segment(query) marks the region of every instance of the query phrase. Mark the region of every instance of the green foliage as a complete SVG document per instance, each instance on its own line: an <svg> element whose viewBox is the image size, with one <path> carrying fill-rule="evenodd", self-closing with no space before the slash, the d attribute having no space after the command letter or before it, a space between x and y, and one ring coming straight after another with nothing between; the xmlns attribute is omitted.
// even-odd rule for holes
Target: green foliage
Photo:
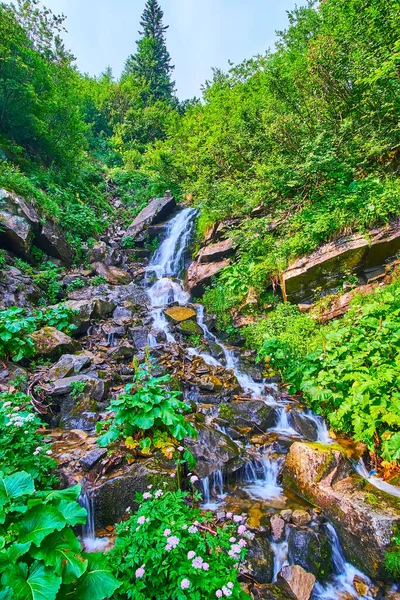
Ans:
<svg viewBox="0 0 400 600"><path fill-rule="evenodd" d="M297 308L289 305L279 305L270 317L249 327L246 332L247 341L258 348L260 358L265 359L276 371L280 371L293 392L302 391L314 412L325 415L333 429L340 431L366 443L371 451L378 451L387 460L400 460L400 397L398 389L398 379L400 375L399 351L400 329L399 321L400 307L400 283L396 282L365 297L356 297L349 312L341 319L324 326L317 325L311 317L300 314Z"/></svg>
<svg viewBox="0 0 400 600"><path fill-rule="evenodd" d="M386 570L391 577L395 580L399 580L400 576L400 536L394 536L393 541L394 549L386 553L385 558L385 566Z"/></svg>
<svg viewBox="0 0 400 600"><path fill-rule="evenodd" d="M75 312L61 305L41 311L31 312L24 308L12 307L6 310L0 311L0 358L12 358L16 363L23 358L29 358L35 354L35 350L33 341L29 334L45 325L56 327L57 329L70 333L77 327L71 323Z"/></svg>
<svg viewBox="0 0 400 600"><path fill-rule="evenodd" d="M18 269L23 273L31 277L35 274L35 270L34 269L30 264L23 260L19 258L15 258L14 262L14 266Z"/></svg>
<svg viewBox="0 0 400 600"><path fill-rule="evenodd" d="M7 267L6 256L5 251L4 250L0 250L0 269L2 270L6 268Z"/></svg>
<svg viewBox="0 0 400 600"><path fill-rule="evenodd" d="M83 381L72 381L69 385L69 392L71 396L75 399L77 399L80 395L84 393L86 385L86 380L81 380Z"/></svg>
<svg viewBox="0 0 400 600"><path fill-rule="evenodd" d="M31 402L31 398L20 392L0 394L0 458L3 474L7 475L18 469L28 472L40 485L46 484L48 485L55 481L52 474L57 463L51 458L51 451L47 445L43 444L42 437L37 431L42 424L38 416L34 411Z"/></svg>
<svg viewBox="0 0 400 600"><path fill-rule="evenodd" d="M146 84L145 99L146 104L152 104L158 100L171 102L175 84L171 82L170 75L173 69L170 60L170 56L166 47L165 34L168 27L163 25L163 12L157 0L147 0L143 14L140 22L142 29L140 33L141 37L137 44L137 51L135 55L131 55L126 62L125 71L125 75L132 74L139 80L143 80Z"/></svg>
<svg viewBox="0 0 400 600"><path fill-rule="evenodd" d="M83 279L78 277L72 281L67 285L67 292L70 292L75 290L84 288L86 284L84 280Z"/></svg>
<svg viewBox="0 0 400 600"><path fill-rule="evenodd" d="M162 377L151 377L147 368L141 367L137 373L134 382L126 386L124 394L112 399L109 409L115 413L113 418L107 423L111 424L108 429L98 440L99 446L107 446L122 437L126 441L138 436L148 435L152 430L166 432L176 439L181 440L187 436L194 437L198 434L191 424L186 421L182 413L189 410L189 406L180 400L181 392L166 389L165 385L170 381L170 376L166 375ZM142 437L139 444L143 450L149 452L152 442L150 437Z"/></svg>
<svg viewBox="0 0 400 600"><path fill-rule="evenodd" d="M214 536L210 531L211 515L204 516L198 509L191 509L185 502L186 494L180 491L163 493L162 489L153 491L137 498L142 503L138 511L128 521L117 526L116 548L108 554L109 563L115 570L117 576L123 583L114 596L116 600L130 598L137 600L182 600L189 597L193 600L210 600L216 598L216 591L223 588L231 591L230 598L244 600L249 597L242 591L237 579L238 567L246 552L242 546L233 549L238 551L234 556L228 554L233 546L228 539L233 535L237 538L237 526L231 523L226 523L223 528L216 528ZM196 568L196 559L200 563L200 567Z"/></svg>
<svg viewBox="0 0 400 600"><path fill-rule="evenodd" d="M91 284L94 286L98 286L107 283L107 279L103 276L99 275L101 276L95 275L91 280Z"/></svg>
<svg viewBox="0 0 400 600"><path fill-rule="evenodd" d="M132 248L136 245L135 244L134 236L127 236L123 239L122 246L124 248L130 249Z"/></svg>
<svg viewBox="0 0 400 600"><path fill-rule="evenodd" d="M25 471L19 471L9 475L0 472L0 569L2 590L9 592L11 598L18 600L53 600L70 595L88 600L102 600L112 594L118 588L118 583L100 555L88 555L82 554L79 540L74 533L72 527L85 522L87 517L86 510L79 505L77 501L80 491L80 486L57 491L47 490L36 490L33 477ZM95 587L93 583L94 572L102 576Z"/></svg>
<svg viewBox="0 0 400 600"><path fill-rule="evenodd" d="M47 303L53 304L57 303L60 297L62 288L60 280L60 269L52 262L49 261L44 264L42 269L37 273L33 277L34 282L42 289L43 293L41 300L42 305L49 304Z"/></svg>

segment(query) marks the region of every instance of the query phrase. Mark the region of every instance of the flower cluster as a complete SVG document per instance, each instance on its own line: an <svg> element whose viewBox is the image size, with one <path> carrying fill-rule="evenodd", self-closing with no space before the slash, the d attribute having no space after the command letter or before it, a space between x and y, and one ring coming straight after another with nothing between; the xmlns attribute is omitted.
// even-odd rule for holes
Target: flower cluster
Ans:
<svg viewBox="0 0 400 600"><path fill-rule="evenodd" d="M174 492L166 491L160 495L150 488L137 500L142 502L138 512L126 522L117 527L117 540L115 549L109 553L109 559L123 583L114 600L124 600L128 591L136 600L145 600L150 597L154 589L162 589L165 597L177 598L187 591L187 598L200 595L206 599L229 597L233 600L243 600L248 597L236 581L238 567L245 555L247 542L245 538L250 533L239 514L226 520L222 528L216 528L210 515L204 515L199 509L191 507L186 501L188 494L178 490Z"/></svg>

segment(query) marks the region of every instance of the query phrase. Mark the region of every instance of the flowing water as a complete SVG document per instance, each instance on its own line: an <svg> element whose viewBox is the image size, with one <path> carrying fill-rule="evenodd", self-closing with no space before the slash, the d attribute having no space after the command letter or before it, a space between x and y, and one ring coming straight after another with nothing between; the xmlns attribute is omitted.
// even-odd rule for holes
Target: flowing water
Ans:
<svg viewBox="0 0 400 600"><path fill-rule="evenodd" d="M168 343L177 343L164 314L164 309L173 303L184 306L189 303L190 297L183 287L182 277L185 264L185 253L190 241L196 213L195 209L187 208L182 210L168 223L166 237L152 258L148 267L146 278L153 322L153 329L149 336L148 342L151 347L157 346L156 331L162 331ZM208 366L224 367L233 371L243 391L253 398L258 398L269 404L276 406L276 424L269 431L276 436L288 439L298 439L303 437L295 428L290 412L291 404L285 401L276 401L269 391L264 382L257 382L242 369L238 356L233 348L229 348L210 331L206 323L204 308L201 304L196 304L197 321L202 330L205 339L215 351L200 352L195 348L186 349L188 355L201 357ZM236 490L241 494L245 494L249 501L262 502L274 507L285 507L285 491L279 483L280 472L285 459L285 454L271 454L265 453L249 458L241 471ZM313 600L337 600L349 594L352 598L357 597L353 584L354 575L358 575L368 582L368 578L345 560L338 537L332 525L328 524L327 528L333 551L334 571L328 582L316 584L313 594ZM204 501L203 508L216 510L229 499L230 489L221 470L216 470L201 480ZM304 410L298 418L311 422L316 433L317 441L326 444L332 443L325 421L308 410ZM288 564L288 538L279 543L270 543L274 553L274 580L284 564ZM400 496L399 490L372 476L367 472L364 465L359 464L356 469L377 487ZM89 499L86 536L94 535L93 509Z"/></svg>
<svg viewBox="0 0 400 600"><path fill-rule="evenodd" d="M94 504L92 495L83 487L78 500L80 505L87 510L87 518L86 522L82 527L81 539L84 547L87 552L99 552L104 550L111 543L107 537L101 538L97 538L96 535L94 513Z"/></svg>

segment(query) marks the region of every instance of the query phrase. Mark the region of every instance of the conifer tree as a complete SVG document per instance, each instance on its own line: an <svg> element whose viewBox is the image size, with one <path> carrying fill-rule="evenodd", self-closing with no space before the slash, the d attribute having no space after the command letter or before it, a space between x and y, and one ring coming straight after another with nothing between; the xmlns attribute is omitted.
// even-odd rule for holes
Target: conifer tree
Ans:
<svg viewBox="0 0 400 600"><path fill-rule="evenodd" d="M157 0L147 0L144 11L141 18L140 24L142 29L139 32L141 37L137 42L137 51L135 55L131 55L127 60L125 68L125 74L131 74L144 80L146 87L146 98L149 103L159 100L171 102L173 98L175 84L171 79L171 73L175 67L171 65L170 56L166 46L165 32L168 28L163 22L163 12Z"/></svg>

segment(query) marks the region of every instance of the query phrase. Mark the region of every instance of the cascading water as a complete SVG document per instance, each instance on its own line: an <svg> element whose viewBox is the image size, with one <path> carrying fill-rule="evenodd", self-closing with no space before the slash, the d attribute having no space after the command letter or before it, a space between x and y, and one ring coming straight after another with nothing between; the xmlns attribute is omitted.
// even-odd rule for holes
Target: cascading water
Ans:
<svg viewBox="0 0 400 600"><path fill-rule="evenodd" d="M81 539L84 547L87 552L96 552L103 551L111 543L107 537L101 538L97 538L96 535L94 513L94 505L93 496L86 490L83 487L78 501L81 506L87 510L87 518L86 523L82 525L82 532Z"/></svg>
<svg viewBox="0 0 400 600"><path fill-rule="evenodd" d="M342 548L336 532L332 525L329 523L325 526L327 527L332 547L332 556L334 573L331 581L324 585L317 583L312 596L313 600L336 600L339 598L347 596L351 598L364 598L368 600L372 600L370 596L359 596L354 587L353 582L356 575L366 582L369 582L368 577L345 560Z"/></svg>
<svg viewBox="0 0 400 600"><path fill-rule="evenodd" d="M224 491L223 478L223 474L221 470L217 470L210 475L201 479L201 483L203 495L203 501L202 508L206 510L215 510L224 498L225 496Z"/></svg>
<svg viewBox="0 0 400 600"><path fill-rule="evenodd" d="M278 483L278 478L285 458L280 456L276 457L265 455L250 461L244 466L244 490L253 498L266 500L271 499L276 499L281 497L283 493L283 489Z"/></svg>
<svg viewBox="0 0 400 600"><path fill-rule="evenodd" d="M178 278L182 271L184 253L190 239L196 213L194 209L186 208L181 211L169 222L165 239L150 261L146 276L154 330L162 330L168 342L176 342L164 313L164 309L174 301L183 306L189 302L190 296L183 288L182 282ZM211 352L200 352L194 348L187 349L187 355L201 357L208 366L224 367L233 371L242 389L254 398L261 398L264 402L276 406L276 424L268 430L279 437L299 439L300 434L294 429L290 413L286 402L277 401L265 392L265 384L256 382L240 368L239 360L234 351L226 347L209 329L205 321L204 307L199 303L196 307L197 321L203 332L205 338L212 348ZM262 454L247 462L241 472L242 476L239 486L249 499L254 499L259 503L267 501L267 506L284 508L287 498L283 495L283 489L278 482L281 469L285 459L283 455ZM355 575L369 581L363 574L345 560L336 532L331 525L327 525L332 545L334 565L334 574L326 584L317 582L312 596L313 600L336 600L347 595L355 597L353 581ZM230 487L224 484L222 471L216 471L201 480L205 509L216 510L225 500ZM288 564L288 535L289 527L286 527L286 539L278 543L270 543L274 554L274 581L283 565ZM307 409L299 417L314 423L318 441L325 444L332 443L325 421ZM369 474L362 462L355 466L360 474L377 487L400 497L400 490ZM94 537L94 519L90 498L80 503L88 502L88 523L83 535ZM149 333L149 344L152 348L157 345L156 333ZM212 354L213 348L217 348L216 356Z"/></svg>
<svg viewBox="0 0 400 600"><path fill-rule="evenodd" d="M153 320L153 327L164 332L166 336L167 342L176 342L170 331L168 322L163 311L171 302L177 302L181 305L187 304L190 297L184 290L180 282L171 279L178 276L183 266L182 261L184 252L188 245L193 227L196 210L191 208L186 208L181 211L169 222L166 237L154 254L147 269L146 279L149 285L155 278L155 282L148 288L148 294L151 304L151 316ZM155 339L154 335L150 333L149 345L154 346Z"/></svg>
<svg viewBox="0 0 400 600"><path fill-rule="evenodd" d="M355 469L357 473L366 479L372 485L377 488L385 492L400 498L400 488L396 486L390 484L375 475L374 472L370 472L367 468L362 458L360 458L359 462L354 464Z"/></svg>

